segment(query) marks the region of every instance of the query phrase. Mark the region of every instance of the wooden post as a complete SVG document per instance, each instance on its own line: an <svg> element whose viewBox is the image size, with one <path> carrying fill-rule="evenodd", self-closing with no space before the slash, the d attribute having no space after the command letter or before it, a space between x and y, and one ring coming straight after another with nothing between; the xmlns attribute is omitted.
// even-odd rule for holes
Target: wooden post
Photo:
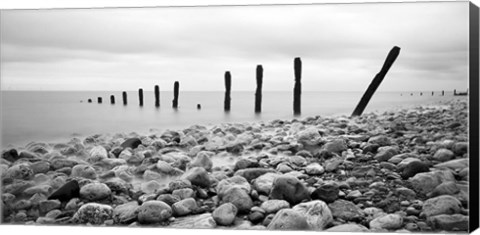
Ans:
<svg viewBox="0 0 480 235"><path fill-rule="evenodd" d="M231 99L230 95L231 89L231 75L229 71L226 71L224 76L225 78L225 86L226 92L225 90L224 106L224 110L225 112L229 112L230 110L230 103Z"/></svg>
<svg viewBox="0 0 480 235"><path fill-rule="evenodd" d="M201 104L197 104L197 109L200 110L201 108Z"/></svg>
<svg viewBox="0 0 480 235"><path fill-rule="evenodd" d="M420 96L423 96L423 92L420 92Z"/></svg>
<svg viewBox="0 0 480 235"><path fill-rule="evenodd" d="M88 103L92 103L92 99L88 99Z"/></svg>
<svg viewBox="0 0 480 235"><path fill-rule="evenodd" d="M444 96L444 90L442 90L442 96Z"/></svg>
<svg viewBox="0 0 480 235"><path fill-rule="evenodd" d="M143 106L143 89L140 88L138 91L139 99L139 105L142 106Z"/></svg>
<svg viewBox="0 0 480 235"><path fill-rule="evenodd" d="M374 78L364 94L361 99L354 111L353 110L352 116L360 116L363 112L374 93L383 80L390 68L391 67L398 56L400 52L400 48L396 46L391 49L391 50L388 55L381 70Z"/></svg>
<svg viewBox="0 0 480 235"><path fill-rule="evenodd" d="M432 96L434 96L434 91L432 91Z"/></svg>
<svg viewBox="0 0 480 235"><path fill-rule="evenodd" d="M454 89L454 96L457 94L456 89Z"/></svg>
<svg viewBox="0 0 480 235"><path fill-rule="evenodd" d="M123 105L127 105L127 92L125 91L123 91L122 95L123 101Z"/></svg>
<svg viewBox="0 0 480 235"><path fill-rule="evenodd" d="M102 97L98 97L97 100L100 105L102 102Z"/></svg>
<svg viewBox="0 0 480 235"><path fill-rule="evenodd" d="M178 108L178 104L179 88L179 82L177 81L175 81L174 86L174 98L172 102L172 107L174 108Z"/></svg>
<svg viewBox="0 0 480 235"><path fill-rule="evenodd" d="M260 113L261 112L262 94L263 75L263 68L261 65L257 65L256 72L256 81L257 85L255 95L255 111L256 113Z"/></svg>
<svg viewBox="0 0 480 235"><path fill-rule="evenodd" d="M293 103L294 115L299 115L301 112L301 80L302 64L301 59L297 57L297 58L294 59L294 73L295 77L294 94L294 99Z"/></svg>
<svg viewBox="0 0 480 235"><path fill-rule="evenodd" d="M155 106L158 107L160 106L160 99L159 94L160 96L159 86L157 85L156 84L154 88L155 102Z"/></svg>
<svg viewBox="0 0 480 235"><path fill-rule="evenodd" d="M111 94L110 99L111 104L115 104L115 97L116 96L112 95Z"/></svg>

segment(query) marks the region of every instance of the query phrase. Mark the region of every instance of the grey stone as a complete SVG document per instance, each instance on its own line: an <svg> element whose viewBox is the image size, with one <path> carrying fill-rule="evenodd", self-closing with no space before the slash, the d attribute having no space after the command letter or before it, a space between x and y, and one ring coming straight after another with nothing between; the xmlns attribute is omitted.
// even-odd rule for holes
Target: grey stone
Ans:
<svg viewBox="0 0 480 235"><path fill-rule="evenodd" d="M102 183L90 183L80 188L80 197L86 199L90 201L95 201L104 199L110 196L111 195L111 191L109 187L106 184Z"/></svg>
<svg viewBox="0 0 480 235"><path fill-rule="evenodd" d="M275 213L282 209L289 208L290 206L290 205L287 201L283 200L271 199L273 200L269 200L262 203L260 207L268 214L273 213Z"/></svg>
<svg viewBox="0 0 480 235"><path fill-rule="evenodd" d="M190 214L196 210L197 210L198 206L194 198L187 198L173 204L172 206L173 214L176 216L184 216Z"/></svg>
<svg viewBox="0 0 480 235"><path fill-rule="evenodd" d="M110 220L112 218L113 210L111 206L102 204L94 203L87 203L79 208L77 212L74 215L72 219L78 223L86 224L87 223L98 225L103 224L106 220Z"/></svg>
<svg viewBox="0 0 480 235"><path fill-rule="evenodd" d="M213 211L212 216L216 223L216 224L220 225L227 226L231 225L233 223L238 212L238 210L234 204L230 203L225 203L220 206Z"/></svg>
<svg viewBox="0 0 480 235"><path fill-rule="evenodd" d="M403 224L403 219L400 215L396 214L388 214L376 218L369 222L370 229L374 230L381 229L393 230L401 228Z"/></svg>
<svg viewBox="0 0 480 235"><path fill-rule="evenodd" d="M171 207L167 204L161 201L147 201L140 206L138 210L138 214L137 218L139 223L144 224L150 224L162 222L166 220L172 216L172 211Z"/></svg>
<svg viewBox="0 0 480 235"><path fill-rule="evenodd" d="M300 213L306 217L307 223L309 228L315 230L322 230L331 223L333 222L333 217L331 212L329 208L325 202L319 200L315 200L309 202L301 203L293 207L293 211L294 210Z"/></svg>
<svg viewBox="0 0 480 235"><path fill-rule="evenodd" d="M292 206L304 200L310 199L310 194L306 186L295 177L282 175L275 178L270 195L270 199L279 199L288 201Z"/></svg>
<svg viewBox="0 0 480 235"><path fill-rule="evenodd" d="M427 217L444 214L455 214L460 212L461 210L461 202L456 198L452 196L448 195L442 195L437 197L426 200L423 205L421 214Z"/></svg>
<svg viewBox="0 0 480 235"><path fill-rule="evenodd" d="M295 210L291 209L282 209L275 215L269 224L267 228L267 229L272 230L306 230L310 229L305 215Z"/></svg>

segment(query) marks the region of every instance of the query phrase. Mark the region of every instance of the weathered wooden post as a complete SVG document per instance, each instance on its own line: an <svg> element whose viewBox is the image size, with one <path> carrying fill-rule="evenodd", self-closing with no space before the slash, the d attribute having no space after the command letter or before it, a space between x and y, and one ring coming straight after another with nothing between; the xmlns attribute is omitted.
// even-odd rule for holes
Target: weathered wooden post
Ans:
<svg viewBox="0 0 480 235"><path fill-rule="evenodd" d="M200 110L201 108L201 104L197 104L197 109Z"/></svg>
<svg viewBox="0 0 480 235"><path fill-rule="evenodd" d="M255 95L255 111L256 113L260 113L261 112L262 94L263 75L263 68L261 65L257 65L256 72L256 81L257 85Z"/></svg>
<svg viewBox="0 0 480 235"><path fill-rule="evenodd" d="M391 49L391 50L388 55L381 70L380 71L374 78L364 94L361 99L354 111L353 110L352 116L358 116L362 114L368 103L378 87L381 83L392 65L398 56L400 52L400 48L396 46Z"/></svg>
<svg viewBox="0 0 480 235"><path fill-rule="evenodd" d="M442 90L442 96L444 96L444 90Z"/></svg>
<svg viewBox="0 0 480 235"><path fill-rule="evenodd" d="M454 89L454 96L457 94L456 89Z"/></svg>
<svg viewBox="0 0 480 235"><path fill-rule="evenodd" d="M97 100L100 105L102 102L102 97L98 97Z"/></svg>
<svg viewBox="0 0 480 235"><path fill-rule="evenodd" d="M122 95L123 101L123 105L127 105L127 92L125 91L123 91Z"/></svg>
<svg viewBox="0 0 480 235"><path fill-rule="evenodd" d="M224 110L225 112L229 112L230 110L230 103L231 99L230 95L231 89L231 75L229 71L226 71L225 74L224 79L225 77L225 91L224 106Z"/></svg>
<svg viewBox="0 0 480 235"><path fill-rule="evenodd" d="M156 84L154 88L155 102L155 106L158 107L160 106L160 99L159 94L160 96L159 86L157 85Z"/></svg>
<svg viewBox="0 0 480 235"><path fill-rule="evenodd" d="M115 104L115 97L116 96L112 95L111 94L110 99L111 104Z"/></svg>
<svg viewBox="0 0 480 235"><path fill-rule="evenodd" d="M88 99L88 103L92 103L92 99Z"/></svg>
<svg viewBox="0 0 480 235"><path fill-rule="evenodd" d="M140 88L138 91L139 99L139 105L142 106L143 106L144 101L143 97L144 99L143 94L143 89Z"/></svg>
<svg viewBox="0 0 480 235"><path fill-rule="evenodd" d="M174 86L174 98L172 102L172 107L174 108L178 108L178 104L179 88L179 82L177 81L175 81Z"/></svg>
<svg viewBox="0 0 480 235"><path fill-rule="evenodd" d="M302 64L301 59L297 57L297 58L294 59L294 73L295 77L294 94L294 99L293 103L294 115L299 115L301 112L301 80Z"/></svg>
<svg viewBox="0 0 480 235"><path fill-rule="evenodd" d="M432 96L434 96L434 91L432 91Z"/></svg>
<svg viewBox="0 0 480 235"><path fill-rule="evenodd" d="M423 92L420 92L420 96L423 96Z"/></svg>

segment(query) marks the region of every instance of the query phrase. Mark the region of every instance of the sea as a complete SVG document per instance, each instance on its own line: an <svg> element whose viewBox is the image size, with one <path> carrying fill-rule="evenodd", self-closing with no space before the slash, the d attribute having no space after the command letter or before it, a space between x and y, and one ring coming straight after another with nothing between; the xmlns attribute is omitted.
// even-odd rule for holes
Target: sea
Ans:
<svg viewBox="0 0 480 235"><path fill-rule="evenodd" d="M239 122L246 123L285 119L302 118L312 116L333 116L350 115L362 96L364 92L321 92L303 91L301 98L301 116L293 116L293 92L283 91L264 91L262 98L262 111L259 115L254 112L255 92L231 92L231 109L229 113L224 112L224 92L205 92L181 91L179 95L179 104L177 109L172 109L173 92L161 91L160 96L160 107L154 107L154 91L144 91L144 105L139 107L139 100L137 91L127 91L128 105L123 105L121 91L1 91L0 105L1 127L1 139L2 149L13 147L21 147L31 142L40 142L53 143L66 142L75 137L81 138L95 134L136 133L142 134L159 133L165 130L179 130L195 125L203 125L208 126L223 123ZM464 97L453 96L453 92L446 92L442 97L438 91L433 94L425 91L422 96L419 92L376 92L364 112L376 112L393 111L400 108L407 108L423 105L435 104L452 99L468 99ZM110 95L114 95L116 103L110 105ZM97 97L102 97L103 103L97 103ZM197 104L201 104L201 109L197 109ZM92 99L92 103L88 103L87 99Z"/></svg>

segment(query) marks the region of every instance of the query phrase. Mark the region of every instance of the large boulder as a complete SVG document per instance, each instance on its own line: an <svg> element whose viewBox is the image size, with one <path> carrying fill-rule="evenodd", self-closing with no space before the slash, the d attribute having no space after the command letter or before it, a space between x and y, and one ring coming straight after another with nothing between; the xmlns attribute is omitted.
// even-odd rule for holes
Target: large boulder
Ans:
<svg viewBox="0 0 480 235"><path fill-rule="evenodd" d="M301 203L293 207L293 211L294 210L306 216L307 223L310 229L318 230L322 230L332 222L333 220L332 214L329 208L325 202L319 200L315 200L309 202Z"/></svg>
<svg viewBox="0 0 480 235"><path fill-rule="evenodd" d="M433 198L431 198L425 201L422 208L422 214L427 217L444 214L456 214L460 212L461 212L461 202L456 198L452 196L448 195L443 195Z"/></svg>
<svg viewBox="0 0 480 235"><path fill-rule="evenodd" d="M288 201L292 205L298 204L304 200L310 200L310 194L308 190L304 184L297 178L293 176L282 175L276 178L273 183L272 189L270 193L270 199L279 199Z"/></svg>
<svg viewBox="0 0 480 235"><path fill-rule="evenodd" d="M218 225L228 226L232 224L233 223L238 212L238 210L234 204L230 203L225 203L218 207L213 211L212 216L215 221Z"/></svg>
<svg viewBox="0 0 480 235"><path fill-rule="evenodd" d="M282 209L275 215L269 224L267 228L267 229L272 230L306 230L310 229L306 216L300 212L292 209Z"/></svg>
<svg viewBox="0 0 480 235"><path fill-rule="evenodd" d="M137 218L139 223L144 224L152 224L162 222L166 220L172 216L172 211L171 207L167 204L161 201L157 201L153 200L152 201L148 201L142 204L138 209L138 214Z"/></svg>
<svg viewBox="0 0 480 235"><path fill-rule="evenodd" d="M84 224L88 223L92 224L97 225L103 224L106 220L110 220L112 218L113 210L111 206L102 204L94 203L87 203L80 207L73 217L73 221L75 221L78 223Z"/></svg>

